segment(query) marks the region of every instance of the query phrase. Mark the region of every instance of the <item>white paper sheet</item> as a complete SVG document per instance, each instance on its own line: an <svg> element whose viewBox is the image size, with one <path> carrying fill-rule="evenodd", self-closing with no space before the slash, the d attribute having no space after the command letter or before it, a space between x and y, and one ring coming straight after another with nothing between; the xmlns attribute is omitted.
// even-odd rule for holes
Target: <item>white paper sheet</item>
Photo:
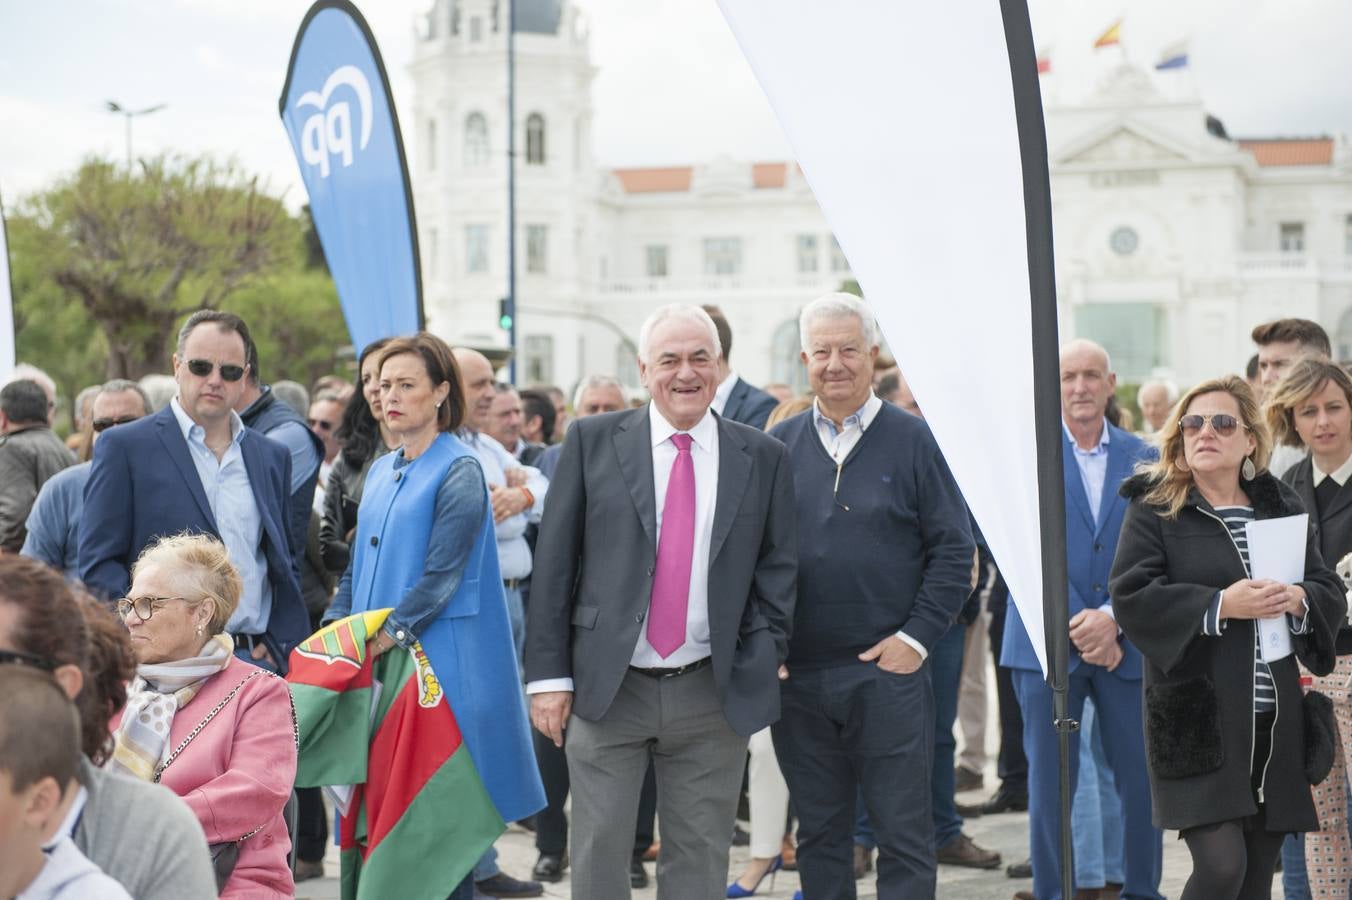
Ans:
<svg viewBox="0 0 1352 900"><path fill-rule="evenodd" d="M1246 525L1251 576L1254 580L1269 579L1287 584L1294 584L1304 579L1304 573L1308 527L1308 514L1280 518L1250 521ZM1263 661L1272 663L1293 653L1288 617L1284 614L1273 618L1258 620Z"/></svg>

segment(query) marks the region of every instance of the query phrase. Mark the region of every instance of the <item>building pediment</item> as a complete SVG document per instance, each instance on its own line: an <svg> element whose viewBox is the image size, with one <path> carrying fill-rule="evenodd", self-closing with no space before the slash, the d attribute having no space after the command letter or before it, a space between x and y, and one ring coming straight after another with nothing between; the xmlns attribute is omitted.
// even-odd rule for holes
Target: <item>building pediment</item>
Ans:
<svg viewBox="0 0 1352 900"><path fill-rule="evenodd" d="M1144 131L1137 126L1117 124L1074 142L1062 152L1054 162L1058 165L1119 166L1126 164L1169 164L1193 160L1193 154L1170 139Z"/></svg>

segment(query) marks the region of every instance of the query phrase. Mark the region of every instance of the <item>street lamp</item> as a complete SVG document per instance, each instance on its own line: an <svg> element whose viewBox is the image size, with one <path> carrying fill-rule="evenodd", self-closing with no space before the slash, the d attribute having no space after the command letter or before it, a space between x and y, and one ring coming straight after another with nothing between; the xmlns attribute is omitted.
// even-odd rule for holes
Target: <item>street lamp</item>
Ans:
<svg viewBox="0 0 1352 900"><path fill-rule="evenodd" d="M132 168L132 121L134 117L151 114L165 108L167 104L162 103L154 106L138 110L132 110L127 108L115 101L107 100L106 105L107 111L125 116L126 140L126 151L128 170Z"/></svg>

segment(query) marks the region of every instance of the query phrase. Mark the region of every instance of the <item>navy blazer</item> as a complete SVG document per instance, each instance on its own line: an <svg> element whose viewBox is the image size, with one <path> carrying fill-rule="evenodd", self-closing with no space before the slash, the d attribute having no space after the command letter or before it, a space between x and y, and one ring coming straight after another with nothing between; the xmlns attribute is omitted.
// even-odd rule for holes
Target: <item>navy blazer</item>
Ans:
<svg viewBox="0 0 1352 900"><path fill-rule="evenodd" d="M731 391L722 413L722 418L744 424L763 431L770 414L779 403L773 396L749 384L738 376Z"/></svg>
<svg viewBox="0 0 1352 900"><path fill-rule="evenodd" d="M103 598L123 597L130 588L130 568L145 547L159 537L186 531L221 536L173 408L167 407L156 414L101 433L84 496L84 507L79 532L79 574L88 587ZM263 542L273 596L270 618L265 634L275 646L270 648L283 668L291 648L309 635L309 619L301 595L294 556L290 551L286 529L290 498L290 460L287 448L246 427L239 445L263 525Z"/></svg>
<svg viewBox="0 0 1352 900"><path fill-rule="evenodd" d="M1137 462L1155 459L1155 449L1134 435L1105 423L1109 430L1108 461L1097 522L1093 519L1070 438L1066 437L1063 444L1063 469L1066 504L1067 556L1069 579L1069 613L1072 617L1085 608L1095 609L1110 603L1108 582L1128 501L1119 494L1120 485L1132 474ZM1000 661L1001 665L1011 668L1040 671L1040 666L1024 624L1011 597L1008 601L1008 610ZM1140 652L1122 637L1123 658L1114 674L1126 680L1138 680L1143 676ZM1075 671L1083 661L1072 642L1070 649L1070 671Z"/></svg>

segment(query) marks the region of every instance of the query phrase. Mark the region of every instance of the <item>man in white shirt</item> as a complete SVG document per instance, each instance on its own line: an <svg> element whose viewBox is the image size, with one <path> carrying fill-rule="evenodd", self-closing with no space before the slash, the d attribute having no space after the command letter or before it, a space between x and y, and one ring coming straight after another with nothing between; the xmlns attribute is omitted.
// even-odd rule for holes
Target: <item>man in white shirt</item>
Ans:
<svg viewBox="0 0 1352 900"><path fill-rule="evenodd" d="M792 486L783 446L759 431L709 414L721 352L715 324L697 307L674 305L659 309L643 324L638 341L640 374L653 399L650 406L577 420L564 445L539 536L527 634L526 675L535 727L561 747L567 733L573 801L573 890L576 897L629 897L629 867L639 790L650 758L655 762L663 840L658 863L659 892L664 896L705 898L724 895L731 828L748 736L779 717L778 671L786 650L797 572Z"/></svg>
<svg viewBox="0 0 1352 900"><path fill-rule="evenodd" d="M1301 358L1311 355L1331 359L1331 344L1326 331L1317 323L1307 319L1287 318L1261 324L1253 329L1251 336L1258 349L1258 368L1259 402L1265 402L1275 385L1292 365ZM1278 478L1304 457L1307 448L1281 445L1274 447L1267 469Z"/></svg>

